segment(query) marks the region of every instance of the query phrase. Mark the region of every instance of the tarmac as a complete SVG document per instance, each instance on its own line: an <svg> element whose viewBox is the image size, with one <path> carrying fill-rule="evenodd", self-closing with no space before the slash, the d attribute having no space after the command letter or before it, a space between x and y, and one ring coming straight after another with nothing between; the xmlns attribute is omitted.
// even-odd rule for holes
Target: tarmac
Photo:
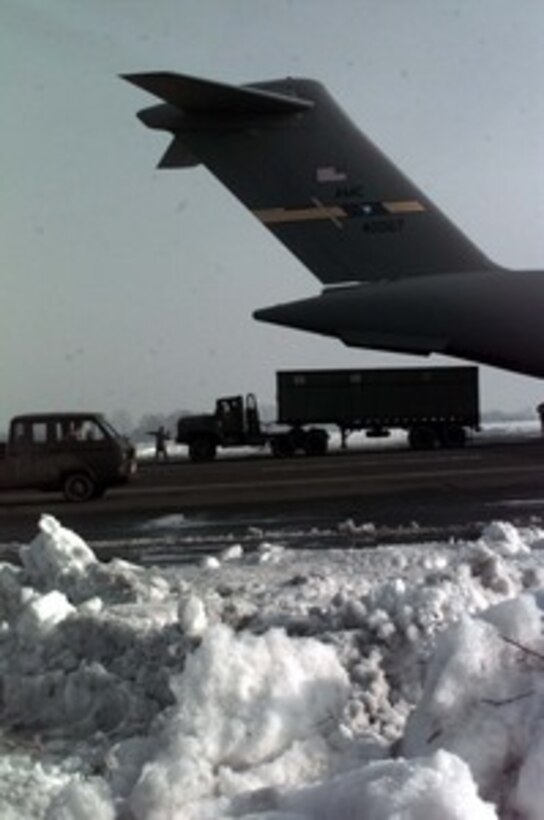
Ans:
<svg viewBox="0 0 544 820"><path fill-rule="evenodd" d="M164 516L183 515L189 528L193 524L201 534L261 526L263 521L283 522L291 527L338 527L339 522L352 519L374 523L372 542L426 537L441 538L475 534L491 520L507 520L522 525L544 522L544 439L535 438L471 444L461 449L416 452L406 449L337 452L314 458L300 456L288 459L265 457L223 458L209 464L192 464L185 460L171 460L165 463L143 463L131 484L110 490L102 499L82 504L68 504L59 494L3 493L0 497L0 543L25 542L34 536L41 513L50 513L89 540L120 544L131 541L144 523Z"/></svg>

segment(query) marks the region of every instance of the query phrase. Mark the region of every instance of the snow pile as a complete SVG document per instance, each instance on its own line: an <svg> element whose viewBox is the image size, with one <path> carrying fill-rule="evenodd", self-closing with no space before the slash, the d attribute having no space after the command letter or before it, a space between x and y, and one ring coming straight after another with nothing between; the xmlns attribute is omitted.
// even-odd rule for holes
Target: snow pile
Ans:
<svg viewBox="0 0 544 820"><path fill-rule="evenodd" d="M45 818L49 808L59 792L70 784L73 774L69 771L63 771L60 766L49 763L42 763L36 759L39 749L30 749L30 752L21 751L11 746L3 736L0 740L0 817L4 820L26 820L30 818ZM68 820L79 820L78 815L73 813ZM93 820L107 820L99 815Z"/></svg>
<svg viewBox="0 0 544 820"><path fill-rule="evenodd" d="M48 515L40 520L40 532L31 544L21 548L21 569L4 565L0 572L0 589L4 619L0 636L0 671L2 686L2 722L4 727L28 732L58 730L67 737L82 737L97 731L133 732L135 722L147 722L171 700L167 678L148 669L154 659L162 664L164 627L177 622L175 605L166 599L170 589L164 579L120 561L101 566L92 552L75 534L63 528ZM122 602L120 613L116 601Z"/></svg>
<svg viewBox="0 0 544 820"><path fill-rule="evenodd" d="M115 820L116 814L110 791L104 781L99 778L91 778L85 782L78 777L73 777L51 801L44 820Z"/></svg>
<svg viewBox="0 0 544 820"><path fill-rule="evenodd" d="M236 544L200 566L146 570L121 561L99 562L87 544L48 515L43 517L36 540L21 549L21 566L0 565L0 647L1 717L0 816L7 818L181 820L245 817L271 820L412 819L537 820L544 804L544 641L542 635L544 539L540 529L521 530L501 521L490 526L476 542L318 552L292 551L266 541L249 556Z"/></svg>
<svg viewBox="0 0 544 820"><path fill-rule="evenodd" d="M197 596L192 594L187 597L182 597L178 606L178 618L180 626L185 635L191 638L197 638L203 635L208 625L208 619L203 601Z"/></svg>
<svg viewBox="0 0 544 820"><path fill-rule="evenodd" d="M312 818L316 820L331 820L335 818L348 818L355 820L387 820L399 818L406 820L483 820L496 820L497 815L492 805L481 800L468 768L459 757L440 751L431 757L422 759L387 761L371 763L364 768L338 778L326 784L302 791L298 794L282 800L281 804L293 814L277 815L285 820L289 817Z"/></svg>
<svg viewBox="0 0 544 820"><path fill-rule="evenodd" d="M327 758L324 748L326 734L335 727L347 696L347 677L331 648L311 639L290 640L282 631L272 630L262 637L248 634L236 636L229 627L221 625L209 630L198 651L188 658L184 673L171 682L178 703L162 721L157 753L144 767L128 803L137 819L181 815L191 817L201 799L217 792L227 795L258 787L262 779L254 769L265 768L274 770L283 783L296 784L301 775L321 775ZM297 754L297 746L304 747L304 754Z"/></svg>
<svg viewBox="0 0 544 820"><path fill-rule="evenodd" d="M483 794L493 799L499 808L510 816L541 817L544 804L544 782L538 774L543 772L540 754L544 740L544 644L542 632L541 596L532 594L518 597L487 610L478 618L464 618L441 635L427 673L427 682L423 696L408 721L402 751L409 756L434 748L447 748L467 762ZM531 784L530 790L523 784Z"/></svg>
<svg viewBox="0 0 544 820"><path fill-rule="evenodd" d="M117 602L121 600L138 602L148 598L163 598L167 588L160 576L151 579L148 574L139 572L136 567L120 560L113 561L106 567L98 562L93 552L78 535L64 528L51 515L42 515L39 524L39 533L30 545L20 547L20 558L24 571L23 575L25 582L43 592L57 589L66 594L76 604L98 595L105 601Z"/></svg>

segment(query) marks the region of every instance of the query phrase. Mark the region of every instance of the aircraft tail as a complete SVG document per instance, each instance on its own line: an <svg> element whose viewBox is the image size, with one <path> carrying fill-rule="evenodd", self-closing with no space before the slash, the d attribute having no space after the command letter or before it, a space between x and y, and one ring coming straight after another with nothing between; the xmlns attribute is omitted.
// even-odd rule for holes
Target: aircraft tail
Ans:
<svg viewBox="0 0 544 820"><path fill-rule="evenodd" d="M347 282L400 279L405 277L480 271L497 267L353 124L322 85L312 80L286 79L236 87L168 72L124 75L124 79L164 100L162 104L141 111L138 116L147 126L171 132L175 136L158 167L189 167L203 163L259 220L327 286Z"/></svg>

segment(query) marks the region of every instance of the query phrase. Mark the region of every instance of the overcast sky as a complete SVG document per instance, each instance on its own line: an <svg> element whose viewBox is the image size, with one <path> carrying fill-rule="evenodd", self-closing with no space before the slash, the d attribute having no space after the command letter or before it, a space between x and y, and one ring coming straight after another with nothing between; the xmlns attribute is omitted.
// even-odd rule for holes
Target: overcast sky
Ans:
<svg viewBox="0 0 544 820"><path fill-rule="evenodd" d="M319 282L202 168L160 172L154 169L169 140L166 134L146 130L134 117L137 111L153 103L151 97L117 78L119 74L149 70L179 71L238 84L292 75L313 77L325 83L359 126L495 261L507 267L544 268L544 2L535 0L192 0L3 0L0 9L0 66L3 96L0 165L0 247L3 284L0 306L0 428L16 412L57 408L96 408L110 413L125 407L137 419L142 413L207 408L216 395L253 390L267 403L273 399L275 369L294 367L352 367L459 363L443 357L418 359L344 348L340 342L256 322L250 315L257 308L319 293ZM544 384L540 381L482 367L483 408L508 410L533 406L544 397Z"/></svg>

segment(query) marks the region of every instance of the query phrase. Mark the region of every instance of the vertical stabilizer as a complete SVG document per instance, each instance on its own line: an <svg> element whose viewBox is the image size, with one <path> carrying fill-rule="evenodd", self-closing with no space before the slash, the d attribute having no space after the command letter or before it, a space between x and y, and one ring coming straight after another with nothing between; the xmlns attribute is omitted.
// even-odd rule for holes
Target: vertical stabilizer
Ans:
<svg viewBox="0 0 544 820"><path fill-rule="evenodd" d="M169 73L126 75L126 79L165 101L161 104L145 110L138 115L147 126L171 131L175 138L160 164L164 167L185 167L203 163L262 223L326 285L357 281L375 281L492 269L497 267L351 122L324 87L313 80L288 79L237 87Z"/></svg>

